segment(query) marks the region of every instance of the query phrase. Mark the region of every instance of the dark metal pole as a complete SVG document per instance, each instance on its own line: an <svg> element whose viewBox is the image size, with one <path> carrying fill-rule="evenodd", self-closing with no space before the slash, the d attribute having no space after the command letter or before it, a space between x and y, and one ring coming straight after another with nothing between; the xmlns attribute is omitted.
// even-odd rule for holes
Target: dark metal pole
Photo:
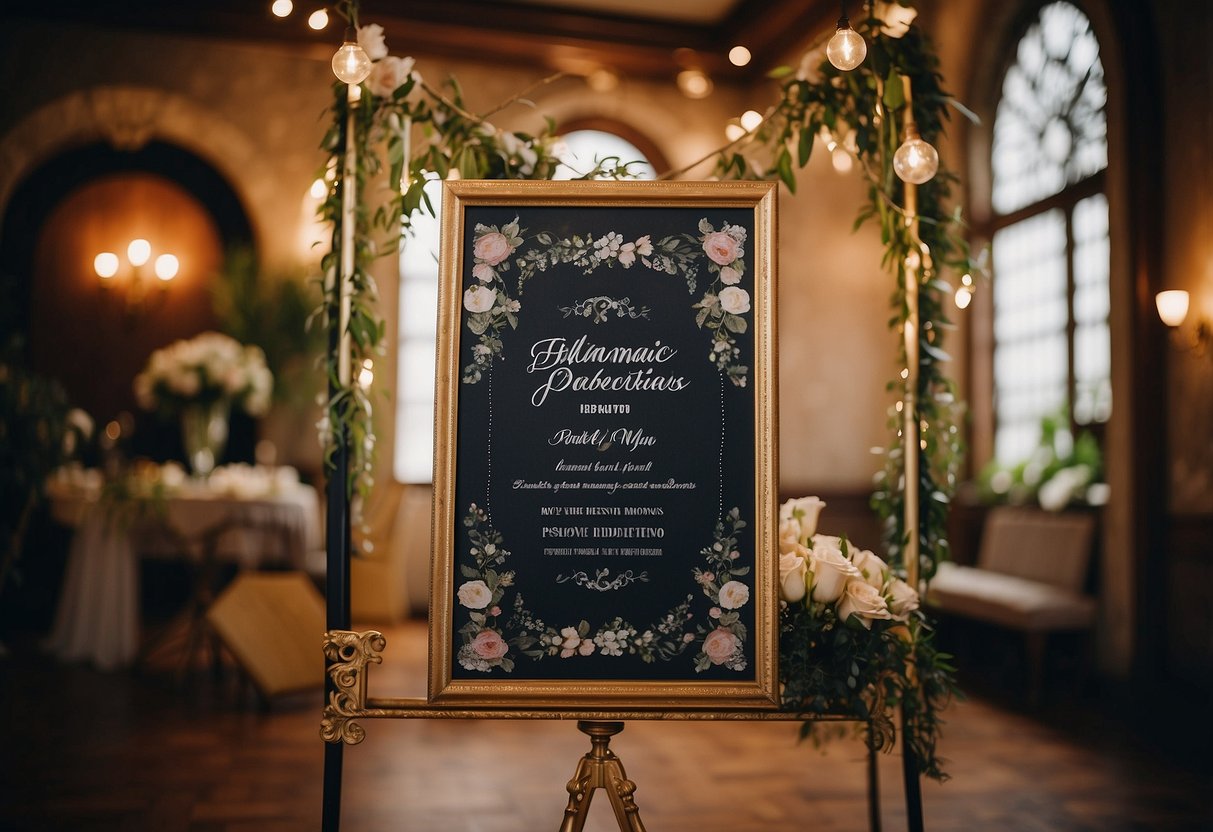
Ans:
<svg viewBox="0 0 1213 832"><path fill-rule="evenodd" d="M924 826L920 776L917 757L908 741L909 735L909 719L903 707L901 714L902 752L903 774L908 832L923 832Z"/></svg>
<svg viewBox="0 0 1213 832"><path fill-rule="evenodd" d="M881 832L881 824L880 801L877 751L871 722L869 720L866 737L867 752L868 809L869 813L869 832Z"/></svg>
<svg viewBox="0 0 1213 832"><path fill-rule="evenodd" d="M350 586L351 518L349 486L349 430L334 426L335 449L326 487L326 626L329 631L350 629ZM341 260L334 286L329 296L329 352L338 357L338 364L348 364L347 350L343 349L343 339L347 339L346 284L352 261L352 217L354 180L350 155L354 131L353 105L348 102L343 154L344 174L341 181L343 210L342 237L333 241L340 246ZM322 832L339 832L344 742L326 743L324 762ZM330 399L339 392L341 383L348 383L349 367L340 366L336 378L329 378ZM326 667L324 705L328 704L329 694L335 689Z"/></svg>

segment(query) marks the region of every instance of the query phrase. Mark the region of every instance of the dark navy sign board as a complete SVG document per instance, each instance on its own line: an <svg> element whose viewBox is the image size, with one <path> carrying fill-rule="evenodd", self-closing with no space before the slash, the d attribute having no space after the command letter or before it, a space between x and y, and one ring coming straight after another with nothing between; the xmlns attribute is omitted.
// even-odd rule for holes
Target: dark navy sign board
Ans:
<svg viewBox="0 0 1213 832"><path fill-rule="evenodd" d="M753 682L756 636L763 610L756 591L755 332L755 210L731 206L491 205L464 205L458 331L454 467L448 616L451 681Z"/></svg>

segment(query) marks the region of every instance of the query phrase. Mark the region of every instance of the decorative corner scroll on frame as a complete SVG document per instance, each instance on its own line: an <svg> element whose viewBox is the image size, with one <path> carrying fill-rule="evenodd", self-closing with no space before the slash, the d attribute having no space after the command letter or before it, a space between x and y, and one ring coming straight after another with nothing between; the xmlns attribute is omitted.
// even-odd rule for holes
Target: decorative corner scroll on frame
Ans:
<svg viewBox="0 0 1213 832"><path fill-rule="evenodd" d="M373 630L360 632L339 630L325 632L323 650L328 666L327 671L334 688L329 694L329 704L324 708L320 733L323 740L329 743L343 742L348 745L359 744L365 737L365 728L352 720L365 714L367 695L367 666L371 663L381 663L386 640L382 633Z"/></svg>

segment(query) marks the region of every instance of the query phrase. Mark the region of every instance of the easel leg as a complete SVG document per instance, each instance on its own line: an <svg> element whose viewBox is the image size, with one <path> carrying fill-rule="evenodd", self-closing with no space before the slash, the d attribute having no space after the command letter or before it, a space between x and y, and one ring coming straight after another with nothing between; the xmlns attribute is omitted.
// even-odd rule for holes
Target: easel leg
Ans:
<svg viewBox="0 0 1213 832"><path fill-rule="evenodd" d="M610 737L622 731L625 723L618 721L583 721L578 721L578 729L591 737L591 751L582 757L574 775L566 786L570 798L559 832L581 832L584 828L594 791L599 788L606 789L621 832L646 832L633 796L637 785L628 779L619 758L609 749Z"/></svg>

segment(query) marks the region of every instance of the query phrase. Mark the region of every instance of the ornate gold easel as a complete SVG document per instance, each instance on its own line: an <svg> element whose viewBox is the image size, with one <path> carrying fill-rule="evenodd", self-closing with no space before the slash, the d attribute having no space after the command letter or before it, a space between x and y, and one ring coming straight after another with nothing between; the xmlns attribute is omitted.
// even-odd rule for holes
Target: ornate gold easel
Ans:
<svg viewBox="0 0 1213 832"><path fill-rule="evenodd" d="M579 720L576 727L591 738L592 748L580 760L574 776L567 784L569 800L559 832L580 832L584 828L594 791L600 788L606 791L620 828L624 832L646 832L633 796L637 785L627 777L620 760L609 748L610 738L624 729L624 721Z"/></svg>

